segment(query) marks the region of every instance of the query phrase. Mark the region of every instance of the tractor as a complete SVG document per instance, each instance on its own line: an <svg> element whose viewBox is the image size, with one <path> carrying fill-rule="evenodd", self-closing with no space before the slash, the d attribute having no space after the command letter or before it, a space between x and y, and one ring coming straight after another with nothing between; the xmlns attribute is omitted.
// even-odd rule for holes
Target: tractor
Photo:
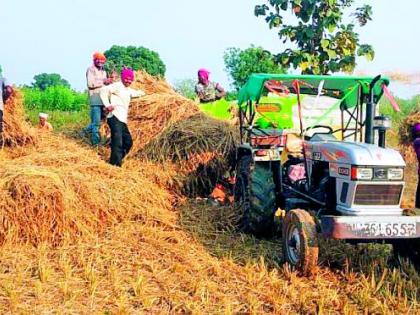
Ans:
<svg viewBox="0 0 420 315"><path fill-rule="evenodd" d="M242 230L259 235L268 235L281 231L284 258L292 267L305 273L310 272L318 263L318 238L340 239L353 244L371 242L392 244L395 253L405 256L418 264L420 263L420 216L410 216L401 207L404 184L405 162L398 151L386 147L386 131L392 126L389 117L377 115L376 105L384 93L391 97L387 89L390 79L380 76L370 77L308 75L253 74L239 93L238 100L241 143L236 152L236 179L234 189L234 204L241 217L240 224Z"/></svg>

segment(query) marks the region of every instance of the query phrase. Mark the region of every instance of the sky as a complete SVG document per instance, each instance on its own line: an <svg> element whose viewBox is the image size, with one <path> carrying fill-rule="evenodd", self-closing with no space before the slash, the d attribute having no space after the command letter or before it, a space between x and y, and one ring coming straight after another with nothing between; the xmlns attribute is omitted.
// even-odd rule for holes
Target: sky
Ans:
<svg viewBox="0 0 420 315"><path fill-rule="evenodd" d="M157 51L167 67L166 77L172 84L178 80L195 78L197 69L204 67L211 71L211 79L229 88L229 79L224 69L223 54L228 47L246 48L253 44L275 52L280 52L286 48L278 38L276 31L270 30L262 18L256 18L253 13L255 4L264 4L266 0L124 0L117 1L99 0L1 0L0 17L2 28L0 44L0 64L3 69L3 74L11 82L18 85L31 83L34 75L42 73L58 73L76 89L82 91L85 87L85 72L90 63L93 51L104 51L113 45L142 46ZM361 42L372 44L376 52L375 61L368 63L361 57L356 71L368 75L394 71L406 73L420 73L419 53L420 49L419 32L417 28L420 9L420 0L402 0L398 2L390 0L356 0L356 4L371 4L374 11L373 21L359 30ZM397 96L407 97L420 93L420 85L392 84L391 88Z"/></svg>

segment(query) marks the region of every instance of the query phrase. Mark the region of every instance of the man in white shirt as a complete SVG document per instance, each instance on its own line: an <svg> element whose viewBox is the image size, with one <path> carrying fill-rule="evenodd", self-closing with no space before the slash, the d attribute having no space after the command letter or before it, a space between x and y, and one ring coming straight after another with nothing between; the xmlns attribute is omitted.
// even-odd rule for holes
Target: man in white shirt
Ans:
<svg viewBox="0 0 420 315"><path fill-rule="evenodd" d="M132 147L132 138L127 125L128 112L131 99L145 95L144 91L131 89L130 86L134 79L134 73L132 69L124 68L121 73L121 81L109 85L104 87L100 90L100 97L108 113L107 117L107 121L111 131L111 149L110 164L118 166L122 166L122 161Z"/></svg>

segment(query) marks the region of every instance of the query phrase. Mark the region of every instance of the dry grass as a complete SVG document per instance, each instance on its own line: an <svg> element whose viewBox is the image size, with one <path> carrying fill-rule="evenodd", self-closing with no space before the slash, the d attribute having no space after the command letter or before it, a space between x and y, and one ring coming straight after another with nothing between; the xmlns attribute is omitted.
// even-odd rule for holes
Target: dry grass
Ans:
<svg viewBox="0 0 420 315"><path fill-rule="evenodd" d="M406 188L404 192L404 196L403 203L404 208L413 208L415 201L416 186L417 180L417 160L416 155L413 148L413 141L411 133L411 130L415 123L420 122L420 112L416 111L411 114L401 121L397 137L399 141L398 145L398 149L406 162L405 182L407 183Z"/></svg>
<svg viewBox="0 0 420 315"><path fill-rule="evenodd" d="M387 263L389 249L375 246L357 248L337 242L322 242L322 265L312 278L302 278L282 264L281 247L278 239L262 240L238 233L235 229L237 216L233 209L186 202L177 196L176 166L169 164L157 165L147 161L128 160L122 169L105 164L97 153L83 147L81 143L61 137L47 135L39 138L36 144L18 148L0 150L0 193L2 245L0 249L0 313L131 314L135 313L162 314L313 314L317 313L340 314L370 313L381 314L419 314L419 278L409 265L401 270L392 269ZM207 161L213 157L211 152L201 152L196 161ZM193 170L195 163L183 167Z"/></svg>
<svg viewBox="0 0 420 315"><path fill-rule="evenodd" d="M222 179L224 174L232 167L235 156L237 144L239 143L239 133L237 128L225 122L213 119L203 114L197 114L186 119L172 124L162 131L160 135L149 142L141 153L148 158L158 162L171 161L180 166L179 171L184 178L183 192L189 195L208 195L218 180Z"/></svg>
<svg viewBox="0 0 420 315"><path fill-rule="evenodd" d="M35 131L25 120L25 114L23 105L22 94L19 90L14 90L13 94L7 101L4 107L4 117L3 115L4 122L3 126L4 130L1 136L0 142L0 146L6 146L13 147L25 145L34 143L35 139Z"/></svg>
<svg viewBox="0 0 420 315"><path fill-rule="evenodd" d="M121 171L101 161L94 152L82 148L74 142L53 136L43 136L39 135L37 147L29 147L18 157L8 157L7 152L1 156L0 183L0 222L0 241L8 239L36 244L47 241L53 244L59 244L65 237L74 238L103 232L109 226L125 220L148 220L173 224L174 216L169 216L170 212L161 212L171 206L169 194L144 175L151 171L151 165L140 165L134 170ZM158 177L161 169L154 166L154 172Z"/></svg>
<svg viewBox="0 0 420 315"><path fill-rule="evenodd" d="M128 121L130 130L132 134L134 143L130 156L138 155L141 149L152 140L159 135L164 130L172 124L186 119L200 112L196 103L176 93L165 81L158 79L152 77L146 73L142 72L137 72L137 81L133 84L133 88L141 89L148 94L140 99L133 99L130 105L130 109Z"/></svg>
<svg viewBox="0 0 420 315"><path fill-rule="evenodd" d="M0 250L0 313L42 313L52 311L62 313L102 313L230 314L295 313L304 314L327 313L335 314L376 313L380 314L417 313L420 309L416 301L419 281L398 271L376 266L375 257L356 249L342 248L341 256L363 255L365 266L372 270L365 272L351 272L349 264L337 269L321 267L317 274L310 278L302 278L281 264L279 241L257 240L252 237L236 233L232 228L234 214L227 208L214 208L198 204L186 204L180 210L179 225L171 228L144 222L124 222L109 229L100 237L94 236L53 248L44 243L36 247L6 243Z"/></svg>

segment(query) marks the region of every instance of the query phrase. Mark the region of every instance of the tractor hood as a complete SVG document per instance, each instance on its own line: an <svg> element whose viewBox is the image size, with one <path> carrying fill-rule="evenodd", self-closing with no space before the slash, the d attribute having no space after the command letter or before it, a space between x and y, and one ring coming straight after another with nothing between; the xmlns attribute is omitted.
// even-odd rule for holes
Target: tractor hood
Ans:
<svg viewBox="0 0 420 315"><path fill-rule="evenodd" d="M378 147L377 145L353 142L333 141L307 141L305 144L305 151L307 158L315 159L330 162L365 166L391 166L404 167L405 163L402 157L398 151L391 149Z"/></svg>

